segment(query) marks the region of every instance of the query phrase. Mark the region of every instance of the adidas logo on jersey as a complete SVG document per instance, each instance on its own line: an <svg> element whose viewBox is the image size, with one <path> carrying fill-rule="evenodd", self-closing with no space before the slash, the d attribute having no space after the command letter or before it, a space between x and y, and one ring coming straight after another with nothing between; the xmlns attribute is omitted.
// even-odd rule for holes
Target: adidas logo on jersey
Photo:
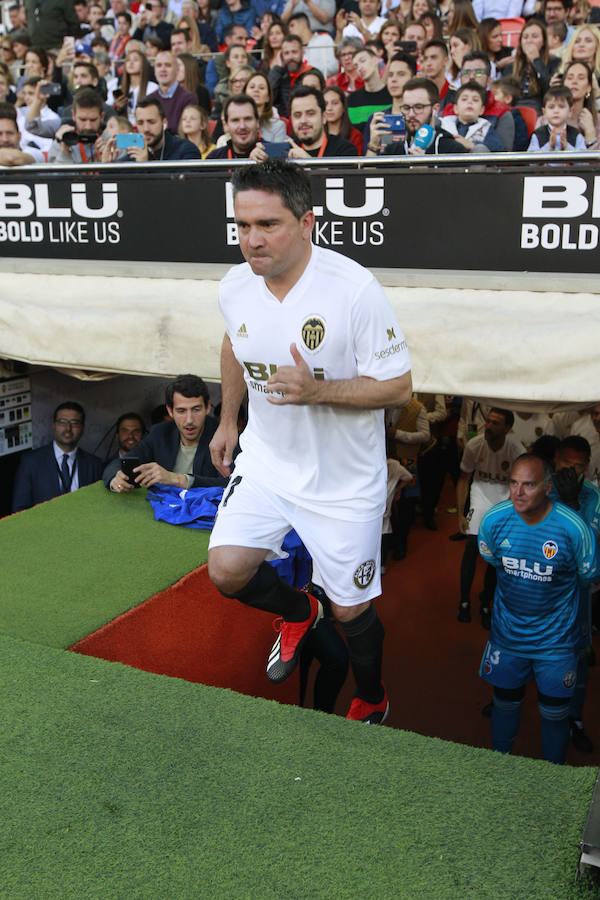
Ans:
<svg viewBox="0 0 600 900"><path fill-rule="evenodd" d="M249 336L248 335L245 323L243 323L240 327L237 332L237 337L243 338L247 338Z"/></svg>
<svg viewBox="0 0 600 900"><path fill-rule="evenodd" d="M501 542L500 547L507 549L510 549L511 547L510 541L506 538Z"/></svg>

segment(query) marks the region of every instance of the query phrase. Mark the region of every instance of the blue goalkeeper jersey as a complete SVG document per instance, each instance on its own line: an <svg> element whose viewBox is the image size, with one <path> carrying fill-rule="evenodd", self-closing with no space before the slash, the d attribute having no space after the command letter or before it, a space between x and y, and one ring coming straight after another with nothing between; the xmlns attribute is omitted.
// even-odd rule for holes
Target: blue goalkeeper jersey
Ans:
<svg viewBox="0 0 600 900"><path fill-rule="evenodd" d="M593 532L577 513L561 503L554 503L545 518L534 526L528 525L514 509L511 501L507 500L493 507L483 518L478 535L479 551L483 558L497 568L498 580L495 594L490 638L491 642L515 655L544 660L576 648L579 632L577 621L580 580L588 581L598 576L600 565L597 540Z"/></svg>

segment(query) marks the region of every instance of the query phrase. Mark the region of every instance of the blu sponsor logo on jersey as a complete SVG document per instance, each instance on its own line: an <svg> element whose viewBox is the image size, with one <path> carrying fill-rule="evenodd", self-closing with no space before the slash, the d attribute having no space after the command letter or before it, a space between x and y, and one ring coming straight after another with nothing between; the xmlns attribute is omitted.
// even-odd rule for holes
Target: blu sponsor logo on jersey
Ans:
<svg viewBox="0 0 600 900"><path fill-rule="evenodd" d="M93 197L89 197L88 186L82 182L67 185L63 183L30 185L13 183L0 185L0 242L21 243L38 243L45 241L62 244L119 243L120 237L119 222L108 220L120 215L117 183L112 182L92 186ZM98 199L98 186L101 194Z"/></svg>
<svg viewBox="0 0 600 900"><path fill-rule="evenodd" d="M528 562L527 559L502 556L502 563L506 574L533 581L548 582L552 581L553 566L543 566L538 562Z"/></svg>
<svg viewBox="0 0 600 900"><path fill-rule="evenodd" d="M390 211L385 206L385 183L383 177L365 177L364 182L359 178L346 179L339 177L329 177L325 179L324 205L315 205L313 209L316 219L313 237L314 244L327 247L341 247L348 244L359 246L367 245L380 246L384 241L384 223L378 216L388 217ZM229 246L240 244L237 229L234 219L233 194L231 184L227 183L225 187L226 215L226 239Z"/></svg>
<svg viewBox="0 0 600 900"><path fill-rule="evenodd" d="M586 178L579 176L532 176L524 178L522 214L524 220L552 220L540 223L523 220L521 228L521 249L528 249L593 251L599 246L599 226L590 220L600 219L600 176Z"/></svg>

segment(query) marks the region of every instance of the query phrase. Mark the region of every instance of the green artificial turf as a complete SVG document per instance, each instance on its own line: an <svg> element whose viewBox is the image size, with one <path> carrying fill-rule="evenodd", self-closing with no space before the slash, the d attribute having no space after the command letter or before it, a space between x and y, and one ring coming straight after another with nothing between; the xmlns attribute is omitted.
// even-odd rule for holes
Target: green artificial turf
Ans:
<svg viewBox="0 0 600 900"><path fill-rule="evenodd" d="M592 889L575 885L578 845L595 778L595 769L566 767L474 749L387 728L366 727L331 716L174 679L2 636L0 640L3 727L0 736L0 896L10 898L236 898L476 898L546 900L595 896Z"/></svg>
<svg viewBox="0 0 600 900"><path fill-rule="evenodd" d="M145 500L146 490L116 495L107 491L100 482L0 521L0 542L3 552L3 581L0 602L0 632L55 647L68 647L125 611L171 585L187 573L206 561L209 532L175 526L154 520L152 506Z"/></svg>

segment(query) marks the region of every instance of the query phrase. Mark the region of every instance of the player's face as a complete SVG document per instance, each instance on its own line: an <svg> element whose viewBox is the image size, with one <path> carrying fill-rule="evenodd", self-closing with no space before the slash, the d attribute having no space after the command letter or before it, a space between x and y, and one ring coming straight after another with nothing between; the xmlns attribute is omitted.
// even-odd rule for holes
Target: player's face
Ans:
<svg viewBox="0 0 600 900"><path fill-rule="evenodd" d="M77 410L66 408L61 408L52 424L53 439L64 452L70 452L74 450L82 436L84 427L81 415Z"/></svg>
<svg viewBox="0 0 600 900"><path fill-rule="evenodd" d="M491 412L488 415L485 422L485 429L484 431L486 439L494 441L500 439L506 434L507 430L506 424L503 416L498 413Z"/></svg>
<svg viewBox="0 0 600 900"><path fill-rule="evenodd" d="M268 280L278 278L298 265L306 252L306 243L310 237L314 221L313 211L306 212L299 221L289 209L285 207L279 195L258 190L239 191L234 200L235 217L238 227L240 246L245 259L250 265L254 273L262 276Z"/></svg>
<svg viewBox="0 0 600 900"><path fill-rule="evenodd" d="M514 464L510 479L510 498L516 511L525 518L534 518L545 509L547 502L547 497L551 489L551 483L545 483L542 462L538 460L524 460Z"/></svg>
<svg viewBox="0 0 600 900"><path fill-rule="evenodd" d="M117 437L119 448L122 452L127 452L135 447L141 440L143 436L143 431L141 423L136 419L124 419L121 423L117 432Z"/></svg>
<svg viewBox="0 0 600 900"><path fill-rule="evenodd" d="M187 398L175 390L173 398L173 407L166 407L174 421L180 434L182 445L191 446L198 443L204 429L206 417L210 408L210 402L207 406L202 397Z"/></svg>

